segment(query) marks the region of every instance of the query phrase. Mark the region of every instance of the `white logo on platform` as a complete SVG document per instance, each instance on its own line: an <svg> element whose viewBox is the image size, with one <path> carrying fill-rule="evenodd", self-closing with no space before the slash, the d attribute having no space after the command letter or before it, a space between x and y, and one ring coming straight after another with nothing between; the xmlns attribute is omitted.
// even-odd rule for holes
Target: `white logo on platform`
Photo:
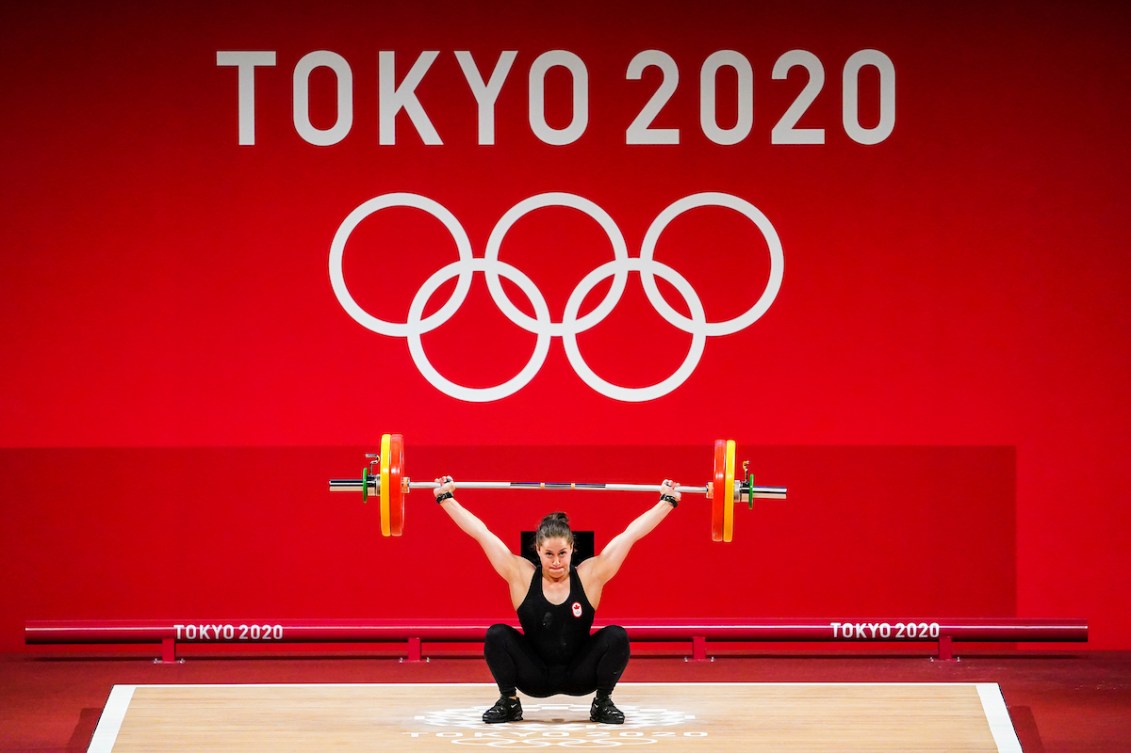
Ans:
<svg viewBox="0 0 1131 753"><path fill-rule="evenodd" d="M627 715L624 725L606 725L589 722L589 703L523 703L526 721L488 726L482 720L483 709L479 707L460 708L439 710L416 716L416 720L427 726L446 728L442 731L406 732L408 736L415 738L449 739L453 744L495 747L515 747L536 748L553 746L570 747L607 747L660 744L667 740L703 739L709 736L704 730L681 729L696 718L692 715L669 709L647 706L617 705ZM536 716L545 721L531 720L530 716Z"/></svg>
<svg viewBox="0 0 1131 753"><path fill-rule="evenodd" d="M450 211L434 200L413 193L390 193L363 202L343 220L332 241L328 269L335 295L347 313L362 326L383 335L407 338L411 355L421 374L442 393L469 402L489 402L512 395L533 380L547 357L552 337L560 336L570 364L584 382L603 396L626 402L642 402L666 395L682 384L698 366L707 337L731 334L750 326L768 310L780 289L784 264L782 246L775 229L763 213L747 201L726 193L708 192L686 196L667 207L654 220L645 235L638 258L629 257L626 242L618 226L602 208L587 199L568 193L544 193L522 200L502 216L490 234L483 257L475 257L465 229ZM351 295L344 279L342 260L347 240L360 223L372 214L391 207L409 207L423 210L441 222L455 241L459 259L435 272L422 284L412 300L406 322L392 322L375 317L360 306ZM673 219L692 209L709 206L724 207L740 213L757 227L767 242L770 260L769 278L759 298L741 315L719 322L708 322L700 298L688 280L671 267L652 258L660 236ZM543 293L521 270L497 258L504 238L515 222L533 210L551 206L570 207L588 215L602 227L611 242L614 258L586 275L570 293L561 322L552 321ZM524 368L512 378L493 387L475 388L459 385L440 374L425 355L420 337L446 323L465 301L475 271L484 273L490 294L500 311L519 327L537 336L534 352ZM621 299L629 271L638 273L650 304L669 324L693 336L685 361L670 376L650 386L632 388L612 384L595 373L580 355L576 337L605 319ZM663 278L682 296L691 315L690 319L672 308L660 293L654 278ZM586 295L603 280L612 277L610 290L591 313L577 316ZM526 295L535 313L534 319L517 308L508 297L499 278L510 280ZM452 296L433 314L422 316L429 300L438 288L452 278L458 279Z"/></svg>

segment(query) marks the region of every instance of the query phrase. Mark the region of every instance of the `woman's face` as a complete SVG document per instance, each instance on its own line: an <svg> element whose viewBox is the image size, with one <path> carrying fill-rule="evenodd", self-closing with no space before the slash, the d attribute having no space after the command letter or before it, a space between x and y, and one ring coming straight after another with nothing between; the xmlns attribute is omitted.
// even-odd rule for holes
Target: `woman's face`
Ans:
<svg viewBox="0 0 1131 753"><path fill-rule="evenodd" d="M544 573L552 578L560 577L569 573L571 556L573 548L565 538L561 537L546 538L538 548L538 552Z"/></svg>

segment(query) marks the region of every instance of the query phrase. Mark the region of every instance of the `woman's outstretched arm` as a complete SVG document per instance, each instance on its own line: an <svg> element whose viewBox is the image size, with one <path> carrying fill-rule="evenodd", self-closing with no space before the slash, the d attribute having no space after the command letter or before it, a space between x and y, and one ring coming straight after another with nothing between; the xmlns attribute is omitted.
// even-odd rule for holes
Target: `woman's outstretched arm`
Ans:
<svg viewBox="0 0 1131 753"><path fill-rule="evenodd" d="M511 552L499 537L487 528L484 522L457 501L454 496L456 484L450 475L435 479L440 486L435 489L435 495L441 502L441 506L458 527L476 541L483 550L495 571L505 580L512 584L519 583L526 587L534 567L528 560Z"/></svg>
<svg viewBox="0 0 1131 753"><path fill-rule="evenodd" d="M598 555L584 561L577 568L582 576L587 596L594 607L603 587L619 570L633 545L653 530L676 507L664 497L670 497L678 503L680 496L676 483L665 479L660 488L661 499L641 515L631 522L624 531L613 538Z"/></svg>

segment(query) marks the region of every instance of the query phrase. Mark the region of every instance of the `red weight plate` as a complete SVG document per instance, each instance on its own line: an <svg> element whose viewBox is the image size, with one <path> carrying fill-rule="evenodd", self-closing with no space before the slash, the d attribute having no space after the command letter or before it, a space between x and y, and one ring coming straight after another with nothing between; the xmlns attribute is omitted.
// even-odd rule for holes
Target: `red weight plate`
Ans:
<svg viewBox="0 0 1131 753"><path fill-rule="evenodd" d="M726 477L727 444L725 440L716 440L714 447L713 485L711 513L711 536L713 541L723 541L725 500L726 496L725 489Z"/></svg>

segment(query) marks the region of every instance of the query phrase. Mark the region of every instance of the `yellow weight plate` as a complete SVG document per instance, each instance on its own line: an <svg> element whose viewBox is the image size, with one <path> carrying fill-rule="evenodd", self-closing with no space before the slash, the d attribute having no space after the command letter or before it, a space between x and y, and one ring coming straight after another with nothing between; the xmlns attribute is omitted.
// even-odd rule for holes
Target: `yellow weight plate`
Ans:
<svg viewBox="0 0 1131 753"><path fill-rule="evenodd" d="M736 444L734 440L727 440L725 448L725 474L723 492L723 532L722 541L731 543L733 535L734 509L734 486L735 464ZM716 496L719 496L719 490L716 489Z"/></svg>
<svg viewBox="0 0 1131 753"><path fill-rule="evenodd" d="M380 456L380 484L379 493L381 534L386 537L391 536L390 513L390 482L391 434L383 434L381 439Z"/></svg>

